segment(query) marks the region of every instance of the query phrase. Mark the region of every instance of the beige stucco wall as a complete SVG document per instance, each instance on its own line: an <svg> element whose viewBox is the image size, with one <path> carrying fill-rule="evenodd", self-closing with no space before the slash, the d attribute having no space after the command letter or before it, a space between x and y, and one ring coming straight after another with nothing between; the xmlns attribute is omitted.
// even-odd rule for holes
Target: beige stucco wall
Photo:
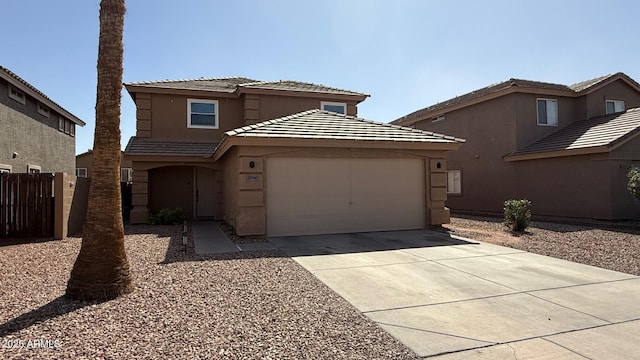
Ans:
<svg viewBox="0 0 640 360"><path fill-rule="evenodd" d="M624 100L626 109L640 107L640 94L625 82L621 80L618 80L591 93L586 96L586 117L581 117L579 113L576 119L580 120L587 118L606 114L606 109L605 100Z"/></svg>
<svg viewBox="0 0 640 360"><path fill-rule="evenodd" d="M300 97L286 96L264 95L259 95L259 100L260 104L259 113L260 114L259 121L264 121L314 109L320 109L322 101L343 102L347 104L347 115L357 115L356 101L337 100L335 99L312 97Z"/></svg>
<svg viewBox="0 0 640 360"><path fill-rule="evenodd" d="M27 97L27 104L23 105L9 98L5 98L0 104L0 164L10 165L13 173L26 173L29 165L36 165L41 167L41 172L46 173L65 172L71 174L75 173L75 138L58 130L57 125L57 115L52 110L49 118L44 118L40 121L34 120L30 116L43 117L37 113L35 101ZM4 103L6 102L16 102L11 106L21 108L20 112ZM7 92L7 85L0 83L0 88ZM15 158L11 157L14 152L19 155ZM55 127L52 126L55 121Z"/></svg>

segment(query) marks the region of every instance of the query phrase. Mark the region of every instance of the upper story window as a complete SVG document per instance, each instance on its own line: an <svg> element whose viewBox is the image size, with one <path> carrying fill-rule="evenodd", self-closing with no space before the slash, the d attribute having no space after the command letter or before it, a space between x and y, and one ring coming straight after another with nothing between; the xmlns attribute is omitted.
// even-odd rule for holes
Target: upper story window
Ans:
<svg viewBox="0 0 640 360"><path fill-rule="evenodd" d="M557 100L553 99L537 99L537 124L545 126L558 126L558 111Z"/></svg>
<svg viewBox="0 0 640 360"><path fill-rule="evenodd" d="M437 116L433 118L432 117L432 122L440 122L445 120L446 119L444 114L442 114Z"/></svg>
<svg viewBox="0 0 640 360"><path fill-rule="evenodd" d="M9 97L21 103L21 104L25 104L26 102L26 98L25 93L19 90L13 86L12 85L8 85L8 89Z"/></svg>
<svg viewBox="0 0 640 360"><path fill-rule="evenodd" d="M38 102L37 106L37 110L39 114L48 118L50 115L50 111L48 107L39 102Z"/></svg>
<svg viewBox="0 0 640 360"><path fill-rule="evenodd" d="M610 114L625 111L625 102L620 100L607 100L605 101L606 109L606 114Z"/></svg>
<svg viewBox="0 0 640 360"><path fill-rule="evenodd" d="M87 177L87 168L76 168L75 171L76 176L79 177Z"/></svg>
<svg viewBox="0 0 640 360"><path fill-rule="evenodd" d="M64 132L65 126L65 120L61 115L58 119L58 127L59 131L60 131Z"/></svg>
<svg viewBox="0 0 640 360"><path fill-rule="evenodd" d="M187 119L187 128L202 128L217 129L219 125L218 122L218 100L191 99L187 99L187 110L188 114Z"/></svg>
<svg viewBox="0 0 640 360"><path fill-rule="evenodd" d="M11 165L4 164L0 164L0 174L3 173L11 173L12 167Z"/></svg>
<svg viewBox="0 0 640 360"><path fill-rule="evenodd" d="M323 110L342 114L346 114L346 103L334 102L322 101L321 104L321 110Z"/></svg>

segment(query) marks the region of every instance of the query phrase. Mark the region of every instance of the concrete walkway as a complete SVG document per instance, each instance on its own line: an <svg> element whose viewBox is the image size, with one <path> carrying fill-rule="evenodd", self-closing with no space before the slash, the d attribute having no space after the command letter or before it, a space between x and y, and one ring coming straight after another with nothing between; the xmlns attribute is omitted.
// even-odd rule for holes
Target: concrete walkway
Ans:
<svg viewBox="0 0 640 360"><path fill-rule="evenodd" d="M194 221L191 225L195 249L195 253L200 255L209 254L231 253L245 251L258 251L273 250L276 248L271 244L266 242L264 243L236 244L231 240L221 228L219 223L214 221Z"/></svg>
<svg viewBox="0 0 640 360"><path fill-rule="evenodd" d="M383 328L422 357L432 357L443 360L463 359L640 359L640 281L639 277L480 242L453 237L442 233L419 230L407 231L276 238L268 239Z"/></svg>

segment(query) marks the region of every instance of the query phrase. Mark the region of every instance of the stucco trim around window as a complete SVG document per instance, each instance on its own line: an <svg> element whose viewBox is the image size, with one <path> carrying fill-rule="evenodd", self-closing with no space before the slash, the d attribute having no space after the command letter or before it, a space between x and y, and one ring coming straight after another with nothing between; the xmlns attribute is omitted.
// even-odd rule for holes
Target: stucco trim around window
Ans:
<svg viewBox="0 0 640 360"><path fill-rule="evenodd" d="M12 165L4 164L0 164L0 173L11 173L12 171Z"/></svg>
<svg viewBox="0 0 640 360"><path fill-rule="evenodd" d="M49 108L45 105L39 102L37 104L37 110L39 114L47 118L49 118L50 114L50 112Z"/></svg>
<svg viewBox="0 0 640 360"><path fill-rule="evenodd" d="M447 176L447 195L462 195L462 170L458 169L451 169L446 172Z"/></svg>
<svg viewBox="0 0 640 360"><path fill-rule="evenodd" d="M339 102L321 101L321 110L329 111L346 115L347 108L347 104L343 102ZM342 110L339 109L341 108Z"/></svg>
<svg viewBox="0 0 640 360"><path fill-rule="evenodd" d="M26 104L26 97L25 93L19 90L15 87L10 84L8 84L8 96L12 99L17 101L22 104Z"/></svg>
<svg viewBox="0 0 640 360"><path fill-rule="evenodd" d="M219 129L219 104L218 100L198 99L187 99L187 128L214 129Z"/></svg>
<svg viewBox="0 0 640 360"><path fill-rule="evenodd" d="M37 165L28 164L27 169L27 173L32 174L41 173L42 169L41 166Z"/></svg>
<svg viewBox="0 0 640 360"><path fill-rule="evenodd" d="M605 99L605 110L606 114L611 114L625 111L625 101L621 100L611 100L607 99L606 101Z"/></svg>

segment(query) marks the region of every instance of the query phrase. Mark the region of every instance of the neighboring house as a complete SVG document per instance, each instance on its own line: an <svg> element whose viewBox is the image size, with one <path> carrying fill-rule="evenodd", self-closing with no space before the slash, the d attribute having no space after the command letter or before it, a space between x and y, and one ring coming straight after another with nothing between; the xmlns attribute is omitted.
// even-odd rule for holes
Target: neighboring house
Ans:
<svg viewBox="0 0 640 360"><path fill-rule="evenodd" d="M512 79L424 108L394 121L394 124L450 134L468 140L461 150L447 154L448 180L448 205L453 211L477 213L501 213L504 199L527 198L533 202L533 214L540 216L609 219L628 219L640 216L640 205L626 189L626 175L631 166L640 164L640 85L624 73L615 73L569 86L517 79Z"/></svg>
<svg viewBox="0 0 640 360"><path fill-rule="evenodd" d="M76 155L76 164L75 175L79 177L91 177L93 162L93 153L91 149L81 154ZM122 152L121 157L120 169L121 177L121 182L131 182L132 180L133 169L132 168L131 160L124 156L124 152Z"/></svg>
<svg viewBox="0 0 640 360"><path fill-rule="evenodd" d="M73 175L75 167L75 125L84 126L84 122L50 99L44 94L8 69L0 66L0 135L0 172L25 173L44 173L65 172Z"/></svg>
<svg viewBox="0 0 640 360"><path fill-rule="evenodd" d="M443 204L446 199L445 152L458 148L462 140L431 133L357 119L357 104L366 99L366 94L296 81L261 82L244 78L227 78L129 83L124 85L137 105L137 135L129 140L125 153L133 163L133 198L132 223L146 222L149 213L168 207L181 207L190 218L211 218L225 220L240 235L290 235L421 228L448 222L448 211Z"/></svg>

